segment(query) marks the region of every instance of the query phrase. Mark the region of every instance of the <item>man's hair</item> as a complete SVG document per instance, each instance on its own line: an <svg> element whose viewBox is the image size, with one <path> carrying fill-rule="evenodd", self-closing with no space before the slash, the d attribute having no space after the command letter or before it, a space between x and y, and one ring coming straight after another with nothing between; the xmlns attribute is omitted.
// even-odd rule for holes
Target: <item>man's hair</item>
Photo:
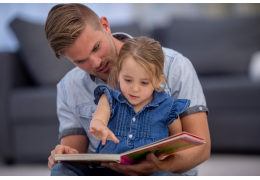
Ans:
<svg viewBox="0 0 260 180"><path fill-rule="evenodd" d="M93 30L102 30L99 20L100 20L96 13L86 6L81 4L58 4L53 7L49 12L46 20L45 27L45 34L51 48L55 54L58 59L63 55L63 51L72 45L80 35L83 30L86 26L91 26Z"/></svg>
<svg viewBox="0 0 260 180"><path fill-rule="evenodd" d="M114 87L117 85L118 77L120 72L122 68L122 65L125 59L131 57L143 66L147 71L150 77L153 86L156 91L160 92L166 87L166 83L164 78L162 82L164 86L164 88L158 87L154 80L156 79L154 78L160 79L162 74L163 76L164 74L164 54L162 48L162 47L159 42L147 37L140 37L136 38L128 39L124 44L121 49L119 53L117 62L115 66L112 70L109 76L108 80L108 84Z"/></svg>

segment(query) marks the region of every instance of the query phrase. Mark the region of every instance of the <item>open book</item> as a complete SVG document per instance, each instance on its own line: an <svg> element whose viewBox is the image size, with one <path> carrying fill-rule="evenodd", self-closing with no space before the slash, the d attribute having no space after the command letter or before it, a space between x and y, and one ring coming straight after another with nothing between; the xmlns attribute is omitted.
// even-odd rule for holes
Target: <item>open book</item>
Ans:
<svg viewBox="0 0 260 180"><path fill-rule="evenodd" d="M72 161L83 162L98 165L102 162L116 162L129 165L138 163L146 158L146 154L150 153L154 153L160 160L174 153L206 143L204 139L186 132L180 133L155 142L120 154L64 154L55 154L55 160L60 161L58 160L65 161Z"/></svg>

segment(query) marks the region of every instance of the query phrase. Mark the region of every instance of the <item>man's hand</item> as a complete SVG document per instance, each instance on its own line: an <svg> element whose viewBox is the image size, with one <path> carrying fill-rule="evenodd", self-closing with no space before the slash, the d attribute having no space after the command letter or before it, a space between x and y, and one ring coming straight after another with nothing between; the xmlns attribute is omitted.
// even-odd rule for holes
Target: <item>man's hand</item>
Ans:
<svg viewBox="0 0 260 180"><path fill-rule="evenodd" d="M154 172L157 171L163 170L167 171L166 166L167 163L159 160L153 153L150 153L146 155L146 159L138 164L131 165L127 165L116 163L102 163L101 165L123 174L126 175L136 176L139 175L149 175Z"/></svg>
<svg viewBox="0 0 260 180"><path fill-rule="evenodd" d="M55 154L78 154L78 151L77 150L72 148L68 146L61 145L57 145L55 149L52 152L51 150L51 154L48 159L48 166L51 171L53 167L53 166L59 162L57 161L55 161ZM61 162L60 160L59 163Z"/></svg>
<svg viewBox="0 0 260 180"><path fill-rule="evenodd" d="M87 132L90 133L97 139L101 139L102 141L102 145L105 145L106 141L106 139L109 140L111 140L116 143L119 143L119 141L111 130L105 126L103 126L99 128L92 126L90 131Z"/></svg>

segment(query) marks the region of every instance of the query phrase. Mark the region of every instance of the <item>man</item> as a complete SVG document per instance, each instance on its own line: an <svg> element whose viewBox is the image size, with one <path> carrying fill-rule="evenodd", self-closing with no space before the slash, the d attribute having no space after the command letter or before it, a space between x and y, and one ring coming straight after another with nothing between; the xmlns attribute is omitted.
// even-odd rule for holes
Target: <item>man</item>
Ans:
<svg viewBox="0 0 260 180"><path fill-rule="evenodd" d="M196 166L208 159L210 152L210 138L207 120L207 109L204 95L199 81L195 71L190 61L179 53L171 49L163 48L165 55L165 72L167 85L166 90L175 98L182 98L192 100L190 106L181 116L183 131L189 132L198 136L205 138L206 144L174 154L161 161L151 153L146 156L146 160L139 164L131 165L126 165L114 163L104 163L101 165L108 168L90 167L86 164L74 163L57 163L54 159L55 154L78 153L94 153L99 142L91 135L87 133L89 129L89 125L96 108L93 101L93 91L98 84L106 84L107 79L111 69L117 60L118 54L125 40L132 37L126 34L111 34L110 26L106 17L99 18L92 10L85 6L80 4L60 4L53 7L50 11L47 18L45 26L45 30L48 41L57 58L59 58L64 55L77 66L64 76L57 86L57 111L60 124L60 144L51 153L48 164L52 175L123 175L197 175L198 171Z"/></svg>

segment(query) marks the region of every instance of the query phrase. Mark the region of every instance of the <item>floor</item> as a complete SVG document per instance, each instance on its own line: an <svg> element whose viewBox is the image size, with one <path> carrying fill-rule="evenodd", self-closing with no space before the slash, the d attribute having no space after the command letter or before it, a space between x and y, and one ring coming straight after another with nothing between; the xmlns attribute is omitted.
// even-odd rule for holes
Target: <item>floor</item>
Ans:
<svg viewBox="0 0 260 180"><path fill-rule="evenodd" d="M260 176L260 156L240 155L234 155L212 154L210 158L205 162L199 166L199 175L202 176ZM21 164L19 165L8 166L0 165L0 176L49 176L50 172L46 164L27 164L25 165Z"/></svg>

